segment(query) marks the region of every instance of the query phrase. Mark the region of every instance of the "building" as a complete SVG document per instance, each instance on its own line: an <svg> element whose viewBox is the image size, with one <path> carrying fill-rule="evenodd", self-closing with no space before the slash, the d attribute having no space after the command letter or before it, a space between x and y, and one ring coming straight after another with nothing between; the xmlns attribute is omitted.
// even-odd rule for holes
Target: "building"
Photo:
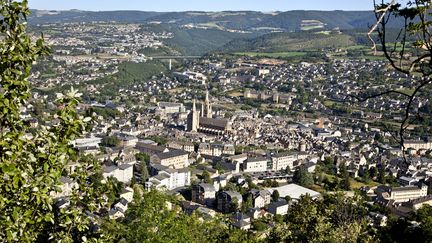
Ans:
<svg viewBox="0 0 432 243"><path fill-rule="evenodd" d="M216 191L214 185L203 183L199 184L192 187L192 201L195 202L199 203L204 205L211 206L214 204L216 196Z"/></svg>
<svg viewBox="0 0 432 243"><path fill-rule="evenodd" d="M103 177L106 178L111 177L115 178L120 182L127 184L132 180L133 176L133 165L131 164L120 164L122 165L118 165L104 166L103 171Z"/></svg>
<svg viewBox="0 0 432 243"><path fill-rule="evenodd" d="M180 103L164 102L159 102L158 106L158 110L166 114L171 114L184 112L186 111L184 106Z"/></svg>
<svg viewBox="0 0 432 243"><path fill-rule="evenodd" d="M249 216L245 214L238 212L236 212L231 218L232 225L242 230L249 230L251 227L251 221Z"/></svg>
<svg viewBox="0 0 432 243"><path fill-rule="evenodd" d="M102 142L102 138L95 137L91 137L89 138L85 138L77 139L73 141L72 140L72 145L77 148L95 147L99 148L99 144Z"/></svg>
<svg viewBox="0 0 432 243"><path fill-rule="evenodd" d="M266 189L272 193L276 190L278 191L281 198L287 197L288 195L291 199L296 200L300 199L301 196L308 195L313 198L317 198L322 197L320 193L309 189L298 185L296 184L287 184L289 185L281 186L276 188L272 188Z"/></svg>
<svg viewBox="0 0 432 243"><path fill-rule="evenodd" d="M189 153L185 151L181 150L169 150L171 151L161 153L153 154L150 158L150 162L153 164L159 164L164 166L171 167L175 169L179 169L184 168L189 166Z"/></svg>
<svg viewBox="0 0 432 243"><path fill-rule="evenodd" d="M138 142L138 138L136 136L128 135L130 134L121 133L117 133L116 136L120 141L120 146L127 147L135 147Z"/></svg>
<svg viewBox="0 0 432 243"><path fill-rule="evenodd" d="M141 152L150 156L157 153L162 153L169 152L169 149L165 147L154 145L143 141L139 141L136 145L135 148Z"/></svg>
<svg viewBox="0 0 432 243"><path fill-rule="evenodd" d="M410 140L412 141L405 141L404 146L408 149L413 149L417 151L422 150L432 150L432 141L416 141Z"/></svg>
<svg viewBox="0 0 432 243"><path fill-rule="evenodd" d="M73 194L73 190L78 188L78 183L66 177L62 176L60 179L61 183L59 192L51 192L50 195L52 198L57 199L65 197L68 197Z"/></svg>
<svg viewBox="0 0 432 243"><path fill-rule="evenodd" d="M286 215L288 212L288 207L289 203L284 200L280 200L280 201L270 203L268 207L268 212L274 215Z"/></svg>
<svg viewBox="0 0 432 243"><path fill-rule="evenodd" d="M242 196L240 193L231 191L221 191L217 196L217 209L222 212L226 213L230 213L228 212L232 211L232 206L231 204L235 201L237 201L239 207L241 205L242 201Z"/></svg>
<svg viewBox="0 0 432 243"><path fill-rule="evenodd" d="M294 162L298 160L298 154L283 153L279 153L271 156L272 164L272 170L277 171L281 170L285 170L288 166L291 169L295 168L294 167Z"/></svg>
<svg viewBox="0 0 432 243"><path fill-rule="evenodd" d="M190 142L182 141L172 141L167 144L168 148L182 150L189 152L191 152L190 153L195 151L194 144Z"/></svg>
<svg viewBox="0 0 432 243"><path fill-rule="evenodd" d="M159 165L152 165L152 171L154 176L150 177L148 181L144 184L147 189L154 188L160 190L171 190L182 187L189 186L191 179L191 175L190 171L186 168L178 170Z"/></svg>
<svg viewBox="0 0 432 243"><path fill-rule="evenodd" d="M251 192L250 193L253 199L253 203L255 208L263 208L271 202L271 193L267 190L259 190L261 191L255 190L251 190Z"/></svg>
<svg viewBox="0 0 432 243"><path fill-rule="evenodd" d="M196 109L196 102L194 99L193 102L192 110L189 114L187 120L187 130L193 132L197 132L200 125L200 122L199 113Z"/></svg>
<svg viewBox="0 0 432 243"><path fill-rule="evenodd" d="M222 155L234 155L235 153L235 149L234 145L230 144L212 143L214 144L206 143L201 143L198 148L198 152L202 155L206 155L216 157L218 157Z"/></svg>
<svg viewBox="0 0 432 243"><path fill-rule="evenodd" d="M249 157L243 164L243 171L246 172L258 172L267 171L267 158L263 157Z"/></svg>
<svg viewBox="0 0 432 243"><path fill-rule="evenodd" d="M427 195L427 196L412 200L407 203L413 210L417 210L426 205L432 206L432 195Z"/></svg>
<svg viewBox="0 0 432 243"><path fill-rule="evenodd" d="M202 117L211 118L212 118L212 105L210 103L209 97L209 93L210 92L206 91L206 95L205 100L201 107L201 113Z"/></svg>
<svg viewBox="0 0 432 243"><path fill-rule="evenodd" d="M193 132L199 132L217 135L220 135L228 133L231 131L231 124L228 119L212 118L212 108L208 96L208 91L206 95L206 100L205 100L201 110L201 118L200 113L196 108L196 104L195 99L193 102L192 111L189 113L187 121L187 130Z"/></svg>
<svg viewBox="0 0 432 243"><path fill-rule="evenodd" d="M386 193L382 193L383 198L387 200L392 200L397 203L411 201L409 200L413 200L427 196L427 186L425 185L420 186L422 187L412 186L402 187L398 187L388 188L390 189Z"/></svg>
<svg viewBox="0 0 432 243"><path fill-rule="evenodd" d="M399 178L399 181L400 185L405 186L414 186L417 182L418 184L418 180L416 178L403 176Z"/></svg>

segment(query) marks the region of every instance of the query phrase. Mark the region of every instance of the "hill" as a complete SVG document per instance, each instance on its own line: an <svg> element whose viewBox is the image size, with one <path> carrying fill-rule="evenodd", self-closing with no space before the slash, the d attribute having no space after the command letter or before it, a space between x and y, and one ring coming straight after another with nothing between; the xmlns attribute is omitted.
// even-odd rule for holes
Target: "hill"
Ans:
<svg viewBox="0 0 432 243"><path fill-rule="evenodd" d="M33 10L33 14L29 18L29 24L37 24L59 22L79 22L102 21L111 21L137 23L144 23L155 22L169 24L177 26L184 26L186 25L199 28L210 28L222 30L255 31L264 32L281 31L288 32L301 30L303 21L321 22L323 29L330 29L337 28L344 29L367 28L371 24L375 22L375 17L372 11L298 11L276 12L268 13L249 11L200 12L155 12L133 11L107 11L95 12L74 10L68 11L49 11ZM397 26L403 23L396 23Z"/></svg>
<svg viewBox="0 0 432 243"><path fill-rule="evenodd" d="M266 52L304 51L319 50L323 48L336 48L352 46L356 44L356 40L351 35L345 34L338 34L326 32L301 32L297 33L273 33L257 37L257 38L233 40L218 50L224 52L243 52L247 51Z"/></svg>

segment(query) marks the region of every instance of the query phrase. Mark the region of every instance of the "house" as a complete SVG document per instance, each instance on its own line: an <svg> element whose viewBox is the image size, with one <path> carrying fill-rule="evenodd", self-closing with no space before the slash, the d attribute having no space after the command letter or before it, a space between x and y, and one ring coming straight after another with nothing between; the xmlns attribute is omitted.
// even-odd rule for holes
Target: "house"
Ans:
<svg viewBox="0 0 432 243"><path fill-rule="evenodd" d="M231 217L231 219L232 225L237 228L244 230L249 230L251 227L251 221L249 216L245 214L238 212Z"/></svg>
<svg viewBox="0 0 432 243"><path fill-rule="evenodd" d="M124 188L123 188L119 196L121 198L123 198L129 202L132 202L133 200L134 192L132 188L128 187Z"/></svg>
<svg viewBox="0 0 432 243"><path fill-rule="evenodd" d="M59 192L51 192L51 194L50 194L52 198L57 199L65 197L69 197L72 193L74 189L78 188L78 183L66 177L62 176L60 179L61 183L60 190Z"/></svg>
<svg viewBox="0 0 432 243"><path fill-rule="evenodd" d="M252 208L248 210L248 215L253 219L258 219L266 216L267 212L263 209L259 208Z"/></svg>
<svg viewBox="0 0 432 243"><path fill-rule="evenodd" d="M201 184L195 185L192 186L192 201L195 202L199 203L204 205L211 206L214 204L216 196L216 191L214 186L210 184L202 183Z"/></svg>
<svg viewBox="0 0 432 243"><path fill-rule="evenodd" d="M217 196L217 209L222 212L227 213L231 211L232 211L231 204L235 201L237 201L239 207L241 205L242 201L242 196L240 193L232 191L221 191Z"/></svg>
<svg viewBox="0 0 432 243"><path fill-rule="evenodd" d="M133 165L131 164L123 164L119 165L103 166L103 174L104 178L113 177L117 179L120 182L127 184L132 180L133 176Z"/></svg>
<svg viewBox="0 0 432 243"><path fill-rule="evenodd" d="M289 205L287 201L283 200L278 200L280 201L270 203L268 207L269 214L270 213L274 215L286 215L288 211L288 205Z"/></svg>
<svg viewBox="0 0 432 243"><path fill-rule="evenodd" d="M370 212L369 215L369 217L375 226L381 227L385 227L387 224L387 216L378 213L372 212Z"/></svg>
<svg viewBox="0 0 432 243"><path fill-rule="evenodd" d="M253 203L255 208L261 208L265 207L265 205L269 204L271 200L271 193L267 190L259 190L261 191L255 190L251 190L251 192L250 193L253 199Z"/></svg>
<svg viewBox="0 0 432 243"><path fill-rule="evenodd" d="M127 209L128 209L128 202L126 199L122 198L119 202L114 205L112 209L108 212L110 218L112 219L116 219L124 217Z"/></svg>
<svg viewBox="0 0 432 243"><path fill-rule="evenodd" d="M169 148L174 149L183 150L188 152L191 153L195 151L194 144L190 142L180 141L172 141L167 144L167 145Z"/></svg>

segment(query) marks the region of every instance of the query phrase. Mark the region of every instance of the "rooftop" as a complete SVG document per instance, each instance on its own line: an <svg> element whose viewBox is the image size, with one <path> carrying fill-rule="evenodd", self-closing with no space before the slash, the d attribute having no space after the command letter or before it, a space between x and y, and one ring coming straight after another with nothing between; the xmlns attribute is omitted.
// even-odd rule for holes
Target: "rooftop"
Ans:
<svg viewBox="0 0 432 243"><path fill-rule="evenodd" d="M320 197L321 195L320 193L309 189L298 185L296 184L289 184L287 185L275 188L268 188L267 190L271 192L272 194L276 189L279 193L280 197L284 197L289 196L293 199L299 199L301 196L309 194L312 198Z"/></svg>

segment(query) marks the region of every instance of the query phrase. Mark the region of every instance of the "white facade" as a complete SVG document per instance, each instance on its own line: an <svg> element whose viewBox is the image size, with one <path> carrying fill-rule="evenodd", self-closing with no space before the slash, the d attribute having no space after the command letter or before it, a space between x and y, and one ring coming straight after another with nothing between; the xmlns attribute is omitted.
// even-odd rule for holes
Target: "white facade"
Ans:
<svg viewBox="0 0 432 243"><path fill-rule="evenodd" d="M246 172L258 172L267 171L267 159L265 158L261 158L263 159L249 159L244 162L243 167L243 171Z"/></svg>
<svg viewBox="0 0 432 243"><path fill-rule="evenodd" d="M129 164L125 164L118 166L114 165L110 166L104 168L104 170L103 174L104 178L113 177L117 179L120 182L128 184L132 180L133 176L133 165Z"/></svg>
<svg viewBox="0 0 432 243"><path fill-rule="evenodd" d="M172 190L177 188L186 186L190 185L190 181L191 177L190 171L186 170L182 170L166 169L167 170L159 171L158 175L151 177L147 183L146 182L146 187L149 188L153 187L157 189L164 190Z"/></svg>
<svg viewBox="0 0 432 243"><path fill-rule="evenodd" d="M278 171L279 170L284 170L288 167L292 170L294 166L294 162L298 160L298 157L295 153L294 155L290 155L280 156L276 155L272 157L272 170Z"/></svg>

